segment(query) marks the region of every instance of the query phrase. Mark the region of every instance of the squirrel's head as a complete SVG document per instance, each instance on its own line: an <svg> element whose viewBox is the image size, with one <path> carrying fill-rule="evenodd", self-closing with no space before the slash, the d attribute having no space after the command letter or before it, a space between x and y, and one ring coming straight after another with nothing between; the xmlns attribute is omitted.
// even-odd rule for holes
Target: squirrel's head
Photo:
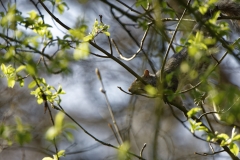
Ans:
<svg viewBox="0 0 240 160"><path fill-rule="evenodd" d="M138 95L142 94L146 94L147 93L145 89L146 85L141 82L140 80L136 79L135 80L131 85L128 90L133 94L138 94ZM153 86L156 87L156 83L157 79L156 79L155 75L150 74L148 70L145 70L143 75L141 77L144 81Z"/></svg>

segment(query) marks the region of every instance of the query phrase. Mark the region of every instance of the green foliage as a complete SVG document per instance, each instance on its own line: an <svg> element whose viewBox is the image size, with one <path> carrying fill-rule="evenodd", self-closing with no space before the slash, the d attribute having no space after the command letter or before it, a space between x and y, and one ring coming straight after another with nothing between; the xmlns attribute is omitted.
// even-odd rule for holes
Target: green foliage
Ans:
<svg viewBox="0 0 240 160"><path fill-rule="evenodd" d="M137 0L136 4L135 2L136 7L142 6L141 7L147 8L147 5L153 1L151 0Z"/></svg>
<svg viewBox="0 0 240 160"><path fill-rule="evenodd" d="M154 9L154 11L156 15L160 15L160 17L158 18L162 18L160 14L159 12L160 12L165 15L167 15L167 17L172 17L172 18L176 17L176 13L172 8L168 7L168 5L166 1L158 1L157 6L158 4L157 8ZM160 19L156 19L159 20L160 20ZM161 21L160 22L161 24Z"/></svg>
<svg viewBox="0 0 240 160"><path fill-rule="evenodd" d="M190 118L196 115L196 113L197 113L202 110L202 109L198 107L196 107L192 108L192 109L188 111L187 116L188 114L188 118Z"/></svg>
<svg viewBox="0 0 240 160"><path fill-rule="evenodd" d="M231 137L230 137L226 134L225 133L217 134L214 140L220 140L221 142L221 144L219 145L224 146L228 146L232 153L237 156L239 152L239 148L237 144L236 145L237 140L239 143L239 140L240 134L237 134L237 132L235 132L235 129L237 128L233 127Z"/></svg>
<svg viewBox="0 0 240 160"><path fill-rule="evenodd" d="M13 131L11 126L2 124L0 126L0 139L2 140L2 144L6 144L5 143L10 146L11 144L12 146L13 141L12 143L11 135L12 131Z"/></svg>
<svg viewBox="0 0 240 160"><path fill-rule="evenodd" d="M25 18L24 17L23 24L25 24L25 27L31 28L34 32L43 37L43 38L52 39L52 34L50 30L49 29L51 26L47 24L46 24L42 22L44 21L40 20L40 16L38 15L36 11L33 10L29 12L29 17Z"/></svg>
<svg viewBox="0 0 240 160"><path fill-rule="evenodd" d="M65 150L60 150L57 154L58 158L59 157L65 156Z"/></svg>
<svg viewBox="0 0 240 160"><path fill-rule="evenodd" d="M68 5L64 2L61 0L56 0L55 3L56 3L56 7L59 13L62 14L64 13L65 9L65 8L69 9Z"/></svg>
<svg viewBox="0 0 240 160"><path fill-rule="evenodd" d="M50 127L47 131L45 136L47 140L51 140L51 141L56 138L60 136L60 135L64 135L69 141L73 141L73 137L72 133L67 130L70 129L76 129L76 127L72 124L66 123L64 120L64 113L60 112L58 112L58 113L55 117L54 123L55 122L54 126Z"/></svg>
<svg viewBox="0 0 240 160"><path fill-rule="evenodd" d="M56 73L60 73L67 70L70 62L86 58L90 52L89 42L95 43L96 38L99 34L103 34L108 37L110 36L109 30L110 26L105 24L101 21L95 20L92 29L87 35L88 27L85 22L77 23L75 29L70 29L68 34L62 37L55 37L51 31L52 26L46 23L45 15L40 15L47 13L38 8L41 4L36 2L35 8L27 13L18 11L17 6L10 4L0 12L1 37L3 42L0 45L2 55L0 59L2 76L7 78L8 87L14 88L16 81L23 87L25 78L31 77L35 80L29 83L28 87L31 92L37 99L37 104L50 103L53 108L61 111L55 116L54 125L47 130L45 137L49 141L53 142L63 137L72 142L74 138L71 129L77 129L74 125L65 122L64 115L64 110L56 105L61 103L61 95L66 93L61 86L57 88L48 84L44 78L39 78L38 74L45 73L49 74ZM129 35L134 36L133 32L129 29L131 25L141 27L141 29L146 30L150 21L152 25L148 34L156 33L158 37L161 36L161 46L163 52L165 49L163 45L167 43L166 37L170 36L168 28L170 25L165 25L166 21L177 18L175 10L167 6L166 1L136 0L135 5L138 11L143 13L129 12L125 14L121 14L119 18L126 27L126 30ZM218 21L219 16L221 16L220 12L213 12L210 19L206 21L203 18L202 28L207 29L208 35L205 34L205 30L194 32L189 39L181 38L181 44L185 45L187 41L189 55L198 63L201 57L212 54L210 50L212 46L216 44L218 39L228 34L229 30L228 23ZM187 112L191 133L203 132L207 141L212 142L217 142L221 146L227 146L234 155L238 155L239 151L238 144L240 140L240 134L235 133L235 128L233 128L231 137L225 133L214 133L205 126L204 116L200 119L196 119L196 114L200 112L200 108L196 107ZM19 118L15 118L16 125L0 124L0 140L4 142L3 144L11 145L15 143L22 145L31 141L32 137L30 131L30 127L26 125ZM222 101L226 101L226 92L229 104L227 104L227 112L222 115L220 120L223 120L230 124L239 119L239 108L238 95L232 88L228 90L220 91L210 88L208 93L214 93L210 99L220 106ZM59 0L43 0L44 4L49 2L53 5L50 7L51 13L60 19L56 20L56 23L64 19L59 18L68 8L67 1ZM207 1L195 1L190 4L193 10L199 13L204 14L215 6L217 0L211 0ZM128 142L124 142L117 151L118 159L129 159L128 152L131 146ZM180 65L180 70L189 74L192 79L198 77L198 72L192 68L190 63L185 62ZM160 44L154 36L151 37L147 35L146 42L139 41L143 50ZM61 150L52 157L46 157L42 160L56 160L65 155L65 150ZM150 96L156 96L158 91L157 89L149 85L144 88ZM170 86L175 73L166 75L165 83ZM178 95L169 90L163 93L169 94L168 100L175 100ZM126 17L132 20L133 24L129 25L123 21ZM190 30L182 23L183 28L179 27L179 34L183 30ZM179 52L184 46L177 46L174 51ZM148 51L150 60L156 57L150 57L153 50ZM26 73L25 77L20 75L21 71ZM225 109L219 108L219 113ZM193 14L187 17L188 18L193 18ZM156 48L157 52L160 52L159 47ZM53 48L58 50L52 53ZM55 15L54 10L60 14ZM121 8L115 7L120 12ZM196 21L200 17L196 16ZM209 35L214 38L208 38ZM136 40L141 38L136 37Z"/></svg>
<svg viewBox="0 0 240 160"><path fill-rule="evenodd" d="M81 25L81 26L75 29L70 29L69 32L71 36L79 40L83 40L83 38L84 38L86 34L87 26L85 25Z"/></svg>
<svg viewBox="0 0 240 160"><path fill-rule="evenodd" d="M188 41L190 45L188 47L188 52L190 56L196 56L197 54L197 52L198 54L200 50L205 50L205 52L208 48L207 46L204 42L205 37L204 36L202 32L199 31L195 34L197 35L192 36Z"/></svg>
<svg viewBox="0 0 240 160"><path fill-rule="evenodd" d="M41 160L58 160L58 158L65 156L65 150L61 150L55 155L53 155L53 158L49 157L45 157Z"/></svg>
<svg viewBox="0 0 240 160"><path fill-rule="evenodd" d="M213 8L218 0L210 0L206 1L194 1L193 6L194 8L198 8L197 9L200 13L204 15L207 11L209 8Z"/></svg>
<svg viewBox="0 0 240 160"><path fill-rule="evenodd" d="M225 146L229 147L229 148L233 154L237 156L239 152L239 148L237 144L236 145L237 140L239 143L240 139L240 134L237 134L235 131L235 126L232 130L232 134L230 138L226 133L220 133L220 134L216 132L215 134L211 133L206 127L202 125L202 122L196 122L196 120L193 120L189 119L190 127L191 125L190 129L193 134L196 131L203 131L207 133L207 141L213 142L220 141L220 146ZM201 111L201 109L196 107L194 108L192 108L187 114L189 118L190 118L200 111Z"/></svg>
<svg viewBox="0 0 240 160"><path fill-rule="evenodd" d="M83 59L87 57L88 56L90 51L89 50L89 43L85 42L84 42L82 43L81 43L78 45L74 51L73 56L75 60Z"/></svg>
<svg viewBox="0 0 240 160"><path fill-rule="evenodd" d="M9 47L5 55L4 54L4 59L7 61L11 60L15 55L15 48L13 47Z"/></svg>
<svg viewBox="0 0 240 160"><path fill-rule="evenodd" d="M35 47L36 48L40 47L39 46L39 40L40 36L38 35L34 35L36 36L27 36L22 43L26 45L31 45Z"/></svg>
<svg viewBox="0 0 240 160"><path fill-rule="evenodd" d="M55 125L48 129L48 131L46 133L46 137L48 140L52 140L60 134L61 134L63 128L61 127L63 127L63 123L64 115L62 112L60 112L56 115L55 120Z"/></svg>
<svg viewBox="0 0 240 160"><path fill-rule="evenodd" d="M1 26L4 28L8 28L14 30L16 29L16 19L19 17L15 14L17 13L16 9L16 5L8 5L8 8L6 13L2 12L0 12L0 16L2 17L0 21Z"/></svg>
<svg viewBox="0 0 240 160"><path fill-rule="evenodd" d="M69 8L66 2L64 2L61 0L47 0L47 1L51 2L52 5L57 8L57 11L61 14L63 14L65 10L65 8L69 9Z"/></svg>
<svg viewBox="0 0 240 160"><path fill-rule="evenodd" d="M4 77L8 78L7 79L8 87L13 88L15 84L16 81L19 82L19 83L21 87L24 86L24 82L22 77L18 74L16 73L18 73L26 68L26 67L22 65L20 66L16 69L11 66L12 65L6 66L3 64L1 64L1 70L3 73Z"/></svg>
<svg viewBox="0 0 240 160"><path fill-rule="evenodd" d="M119 148L118 153L118 160L130 159L129 158L129 156L127 152L128 152L130 148L130 144L128 142L124 142Z"/></svg>
<svg viewBox="0 0 240 160"><path fill-rule="evenodd" d="M71 64L72 59L72 55L68 54L67 55L65 49L67 48L65 48L63 49L58 52L57 53L56 57L55 58L52 62L52 63L49 64L48 70L49 72L60 71L66 71L70 70L68 68L70 62Z"/></svg>
<svg viewBox="0 0 240 160"><path fill-rule="evenodd" d="M30 130L31 129L28 125L24 125L21 120L20 118L15 118L16 125L7 125L1 124L0 127L0 139L3 140L2 144L6 143L3 141L6 141L7 145L11 145L15 142L16 142L21 145L26 144L24 143L29 143L31 141L32 137Z"/></svg>
<svg viewBox="0 0 240 160"><path fill-rule="evenodd" d="M216 115L218 119L218 120L223 121L223 122L228 124L233 125L240 120L240 116L239 118L240 113L240 109L239 107L240 103L239 94L239 90L237 87L233 86L226 86L222 85L221 88L221 90L215 86L211 86L211 87L209 90L209 95L212 95L208 98L213 102L214 111L218 112ZM226 98L226 92L227 94L227 101Z"/></svg>
<svg viewBox="0 0 240 160"><path fill-rule="evenodd" d="M156 96L156 95L158 92L157 88L150 85L146 85L145 88L144 88L148 95L153 96L153 97Z"/></svg>
<svg viewBox="0 0 240 160"><path fill-rule="evenodd" d="M65 94L65 92L60 85L57 90L55 87L54 87L47 84L44 78L38 78L29 83L28 88L32 89L32 88L36 87L37 88L33 91L31 91L31 95L34 95L37 99L38 104L40 104L46 101L50 102L51 104L55 103L60 104L61 100L60 96L61 94Z"/></svg>
<svg viewBox="0 0 240 160"><path fill-rule="evenodd" d="M211 19L210 19L206 22L207 24L215 33L216 34L219 36L223 36L228 35L228 34L230 30L229 31L229 27L228 23L224 22L219 22L217 21L219 17L220 13L221 12L215 12L212 17Z"/></svg>
<svg viewBox="0 0 240 160"><path fill-rule="evenodd" d="M31 141L32 137L31 133L29 131L29 127L25 125L23 125L21 119L17 118L16 117L16 121L17 125L16 128L16 132L14 136L16 141L21 145L24 145L22 144L27 143Z"/></svg>
<svg viewBox="0 0 240 160"><path fill-rule="evenodd" d="M69 30L70 35L75 38L79 40L86 41L79 44L77 44L77 46L74 51L73 56L73 57L75 60L79 60L85 58L89 55L90 52L89 47L89 43L86 42L94 39L98 34L102 33L106 35L106 36L110 36L110 33L108 32L109 26L104 24L101 21L99 24L98 20L95 20L93 27L92 32L89 33L89 35L85 36L86 31L87 27L86 25L82 25L78 28L77 29L73 29Z"/></svg>
<svg viewBox="0 0 240 160"><path fill-rule="evenodd" d="M144 20L140 20L139 19L138 24L142 29L143 27L143 30L146 30L148 26L148 21Z"/></svg>
<svg viewBox="0 0 240 160"><path fill-rule="evenodd" d="M187 120L189 121L191 127L190 128L191 132L194 133L196 131L203 131L208 132L208 130L204 125L203 127L202 122L196 122L196 120L192 120L191 119Z"/></svg>
<svg viewBox="0 0 240 160"><path fill-rule="evenodd" d="M223 36L228 34L229 30L229 28L228 23L224 22L219 22L217 21L220 14L219 10L218 12L214 12L210 19L206 22L207 26L216 34L219 36ZM219 0L210 0L208 1L194 1L193 6L194 7L199 10L199 11L201 14L205 14L210 8L212 9L214 8L216 3Z"/></svg>
<svg viewBox="0 0 240 160"><path fill-rule="evenodd" d="M89 50L89 43L85 42L81 42L83 43L77 44L77 46L74 51L73 56L74 59L77 60L85 58L88 56L90 51ZM81 25L79 28L75 29L73 29L69 30L69 34L70 33L72 37L77 38L75 39L86 41L85 34L87 27L86 25Z"/></svg>
<svg viewBox="0 0 240 160"><path fill-rule="evenodd" d="M232 153L236 156L239 154L239 149L238 145L234 143L230 143L229 148Z"/></svg>
<svg viewBox="0 0 240 160"><path fill-rule="evenodd" d="M89 33L90 34L82 39L85 41L89 41L94 39L98 34L102 33L106 35L106 36L110 36L110 33L108 31L110 27L109 25L104 24L101 22L99 23L97 19L96 19L93 25L92 31Z"/></svg>
<svg viewBox="0 0 240 160"><path fill-rule="evenodd" d="M237 134L237 132L235 132L235 126L232 130L232 132L231 137L224 133L220 133L220 134L216 132L215 134L211 133L205 126L202 126L202 122L197 122L190 119L189 120L191 127L191 132L194 133L196 131L205 131L207 134L207 141L213 142L220 141L220 146L225 146L229 147L229 148L233 154L237 156L239 152L239 146L235 143L240 141L240 134ZM189 111L188 113L190 113Z"/></svg>

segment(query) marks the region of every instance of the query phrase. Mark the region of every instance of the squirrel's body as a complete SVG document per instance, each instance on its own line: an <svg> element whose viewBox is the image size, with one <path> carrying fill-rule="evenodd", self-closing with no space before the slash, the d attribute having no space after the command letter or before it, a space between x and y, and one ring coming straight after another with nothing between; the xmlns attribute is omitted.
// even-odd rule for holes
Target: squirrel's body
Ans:
<svg viewBox="0 0 240 160"><path fill-rule="evenodd" d="M171 58L168 59L164 68L164 75L171 73L177 69L180 65L182 61L186 59L188 53L186 48L183 48L178 54L174 54ZM157 87L157 83L159 82L160 75L161 73L160 69L156 74L150 74L148 70L145 70L143 75L141 76L144 81L151 85L155 87ZM130 92L134 94L144 94L146 93L144 89L145 85L140 81L136 79L132 84L129 89ZM174 91L176 91L178 84L178 78L173 75L172 79L171 84L168 84L168 88Z"/></svg>
<svg viewBox="0 0 240 160"><path fill-rule="evenodd" d="M163 86L166 89L170 90L174 92L177 90L179 83L183 81L182 79L189 79L189 77L188 77L183 74L179 74L180 66L181 65L183 61L188 60L192 58L188 58L188 51L187 47L184 47L179 53L175 54L170 58L167 61L164 67L163 74L164 78L161 79L164 81ZM237 2L222 0L216 4L215 10L219 10L222 14L229 16L240 16L240 4L236 3ZM148 70L145 70L143 75L141 77L143 80L154 87L158 87L157 86L160 81L160 70L155 74L150 74ZM141 82L140 80L136 79L131 85L128 90L133 94L146 94L145 87L146 85ZM195 69L195 71L200 72L196 74L199 74L203 72L201 71L206 71L207 66L209 66L209 61L192 61L194 62L189 63L191 68ZM234 24L235 28L240 30L240 22L237 20L232 20L233 24ZM211 59L206 53L205 58L205 60L207 59ZM188 81L187 82L186 80L185 85L187 85ZM195 63L197 62L198 64Z"/></svg>

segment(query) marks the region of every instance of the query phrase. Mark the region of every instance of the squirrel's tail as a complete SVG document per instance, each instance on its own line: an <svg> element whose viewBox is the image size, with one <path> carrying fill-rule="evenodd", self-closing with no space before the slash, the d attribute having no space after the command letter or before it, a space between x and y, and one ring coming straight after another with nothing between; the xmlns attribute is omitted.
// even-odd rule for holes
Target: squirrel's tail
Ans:
<svg viewBox="0 0 240 160"><path fill-rule="evenodd" d="M216 5L217 9L220 10L222 14L232 17L240 17L240 4L235 2L231 0L220 0ZM238 20L231 20L231 21L237 32L240 32L240 19Z"/></svg>

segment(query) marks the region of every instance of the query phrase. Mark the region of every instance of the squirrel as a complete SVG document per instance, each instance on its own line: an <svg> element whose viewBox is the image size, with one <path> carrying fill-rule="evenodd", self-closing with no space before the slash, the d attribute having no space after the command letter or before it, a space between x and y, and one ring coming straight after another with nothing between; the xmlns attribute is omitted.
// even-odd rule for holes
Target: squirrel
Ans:
<svg viewBox="0 0 240 160"><path fill-rule="evenodd" d="M171 79L166 84L166 80L165 81L164 79L163 88L172 91L173 93L176 92L182 77L179 77L176 72L180 69L180 65L187 59L189 58L190 59L188 55L188 51L187 47L184 47L179 53L175 54L167 60L163 70L163 74L165 78L166 79L166 76L171 75ZM215 4L215 6L214 10L216 11L220 11L220 15L224 15L233 17L238 16L240 16L240 4L230 0L221 0L221 1ZM143 75L141 77L145 82L154 87L157 88L159 84L160 80L160 69L156 74L152 74L147 70L145 70ZM136 79L130 86L128 90L133 94L142 95L147 93L145 89L146 89L146 85L141 82L140 80ZM240 21L236 20L231 20L235 29L240 31ZM202 66L203 69L204 64L200 64L197 66ZM201 67L197 68L201 70Z"/></svg>
<svg viewBox="0 0 240 160"><path fill-rule="evenodd" d="M186 59L188 53L187 52L187 48L183 48L178 54L174 54L170 59L168 59L164 68L164 74L169 74L177 69L180 65L183 60ZM157 75L151 74L150 75L149 70L145 70L143 75L141 77L143 80L154 87L157 87L157 83L159 80L161 70L160 70L155 74ZM145 86L142 82L137 79L131 84L131 85L129 88L129 92L131 92L133 94L146 94L145 87ZM178 86L178 82L179 82L177 77L173 75L171 80L171 84L168 84L168 88L174 92L177 90Z"/></svg>

